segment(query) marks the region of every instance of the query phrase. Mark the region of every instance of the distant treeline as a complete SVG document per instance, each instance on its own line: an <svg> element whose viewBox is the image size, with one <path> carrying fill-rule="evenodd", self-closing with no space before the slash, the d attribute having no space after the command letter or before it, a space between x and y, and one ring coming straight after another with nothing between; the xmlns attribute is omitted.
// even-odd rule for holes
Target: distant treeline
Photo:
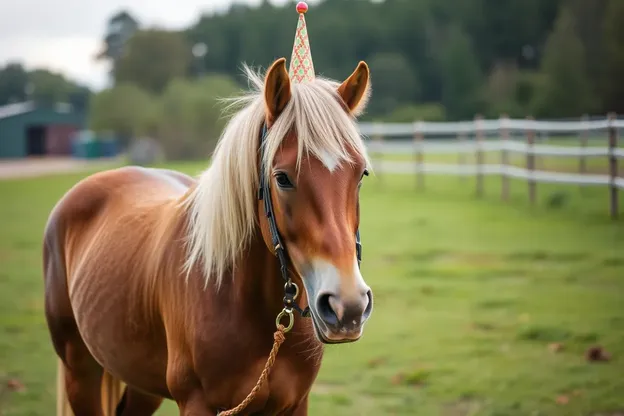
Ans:
<svg viewBox="0 0 624 416"><path fill-rule="evenodd" d="M506 113L513 117L564 118L615 111L624 114L624 23L624 0L326 0L312 5L306 16L315 68L318 74L341 80L351 73L359 60L365 60L372 68L373 96L364 119L389 121L442 120L471 119L477 112L491 118ZM280 56L290 58L297 21L294 3L278 7L265 1L256 8L238 4L223 12L201 16L193 26L179 32L144 27L125 11L117 14L109 20L122 29L105 37L102 58L110 60L116 87L85 99L85 89L53 74L43 75L34 87L34 95L46 99L64 97L80 106L89 102L93 128L114 130L128 136L143 134L168 137L165 142L173 144L179 134L190 137L183 154L193 154L194 143L209 131L211 141L218 132L202 120L202 115L211 112L205 120L220 120L217 98L245 86L241 77L241 63L265 68ZM0 104L25 93L31 76L14 64L0 70Z"/></svg>

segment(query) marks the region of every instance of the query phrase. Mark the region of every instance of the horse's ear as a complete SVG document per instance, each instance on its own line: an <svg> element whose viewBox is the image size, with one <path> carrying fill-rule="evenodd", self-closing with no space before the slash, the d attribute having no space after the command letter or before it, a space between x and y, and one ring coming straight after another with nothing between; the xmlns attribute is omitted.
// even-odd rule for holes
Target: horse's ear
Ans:
<svg viewBox="0 0 624 416"><path fill-rule="evenodd" d="M370 76L369 66L363 61L361 61L353 73L342 83L338 89L338 94L343 100L350 112L356 116L360 115L363 111L367 103L370 92L369 82Z"/></svg>
<svg viewBox="0 0 624 416"><path fill-rule="evenodd" d="M273 123L285 108L291 98L291 92L290 81L286 65L286 58L281 58L276 60L266 74L264 90L268 123Z"/></svg>

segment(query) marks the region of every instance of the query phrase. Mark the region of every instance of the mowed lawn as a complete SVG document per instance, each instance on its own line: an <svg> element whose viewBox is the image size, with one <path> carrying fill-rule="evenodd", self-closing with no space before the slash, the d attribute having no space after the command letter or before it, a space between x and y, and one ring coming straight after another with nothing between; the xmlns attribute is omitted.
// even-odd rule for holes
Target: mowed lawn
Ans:
<svg viewBox="0 0 624 416"><path fill-rule="evenodd" d="M455 178L428 178L425 192L415 191L415 178L383 175L366 179L361 196L364 277L375 293L375 308L362 340L354 344L328 347L311 399L310 415L602 415L616 416L624 411L624 223L608 220L608 190L538 185L539 205L530 209L526 197L526 183L512 181L512 202L505 204L499 201L499 178L487 178L485 199L474 198L474 180ZM4 415L54 415L56 363L44 319L41 262L41 238L46 218L55 201L83 176L77 174L36 179L0 181L0 389L0 413ZM610 360L590 363L583 355L590 346L601 346ZM174 165L190 173L197 173L202 166L192 164ZM177 415L174 404L166 403L158 414ZM24 388L8 392L8 379L20 382Z"/></svg>

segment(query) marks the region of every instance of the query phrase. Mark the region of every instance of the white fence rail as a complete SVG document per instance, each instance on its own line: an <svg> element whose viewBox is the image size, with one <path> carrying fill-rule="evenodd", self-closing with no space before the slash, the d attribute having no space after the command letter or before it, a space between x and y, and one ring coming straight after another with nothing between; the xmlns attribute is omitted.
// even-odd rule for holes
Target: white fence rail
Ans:
<svg viewBox="0 0 624 416"><path fill-rule="evenodd" d="M509 177L528 181L530 202L535 203L536 183L574 184L584 186L608 186L610 190L611 215L615 218L618 213L618 189L624 189L624 178L618 176L618 159L624 159L624 149L617 146L618 129L624 129L624 121L611 116L603 120L559 121L540 121L529 119L510 119L486 120L478 118L472 121L442 123L438 122L394 123L360 123L360 132L372 139L366 142L373 157L373 165L383 173L414 174L419 176L419 184L423 187L425 174L468 176L477 176L477 194L483 194L483 177L495 175L503 179L502 198L508 199ZM536 156L579 158L579 173L545 171L534 168ZM534 143L536 132L561 133L579 133L579 146L561 146ZM427 154L476 154L477 164L449 164L424 162ZM585 158L606 158L608 174L587 173ZM608 146L587 146L589 132L603 132L607 140ZM500 152L501 164L483 164L483 155L487 152ZM526 155L526 167L520 167L509 163L509 157L512 153ZM414 155L414 161L383 160L384 155ZM443 136L458 136L453 140L425 140L425 136ZM522 132L527 141L510 139L513 133ZM497 133L497 139L485 139L487 134ZM467 136L475 139L466 140Z"/></svg>
<svg viewBox="0 0 624 416"><path fill-rule="evenodd" d="M478 151L487 152L501 151L505 150L511 153L530 154L544 156L577 157L585 156L590 157L605 157L613 155L618 158L624 158L624 148L614 148L594 146L583 147L546 145L538 144L529 145L528 143L515 140L490 140L481 142L471 141L446 140L444 141L425 141L421 143L417 141L372 141L367 145L370 150L379 154L398 155L413 154L419 151L425 154L455 154L462 153L473 154Z"/></svg>
<svg viewBox="0 0 624 416"><path fill-rule="evenodd" d="M586 131L605 131L610 128L624 129L624 120L620 119L589 120L583 121L543 121L527 119L514 119L503 118L492 120L476 119L472 121L448 122L425 122L403 123L360 123L360 132L370 137L380 135L387 137L398 136L407 136L420 133L430 135L468 134L470 133L500 131L504 130L525 132L529 130L552 133L575 133Z"/></svg>

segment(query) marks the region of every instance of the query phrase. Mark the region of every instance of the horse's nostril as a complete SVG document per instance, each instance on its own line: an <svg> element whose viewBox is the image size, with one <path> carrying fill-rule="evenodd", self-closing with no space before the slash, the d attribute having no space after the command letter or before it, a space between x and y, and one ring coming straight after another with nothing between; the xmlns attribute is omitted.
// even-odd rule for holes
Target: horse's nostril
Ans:
<svg viewBox="0 0 624 416"><path fill-rule="evenodd" d="M317 307L319 315L326 324L334 326L338 324L339 321L337 316L330 303L330 298L333 296L329 294L324 294L318 297L317 303Z"/></svg>
<svg viewBox="0 0 624 416"><path fill-rule="evenodd" d="M366 319L370 316L372 309L373 305L372 292L373 291L369 290L368 291L366 294L368 301L368 302L363 314L363 318Z"/></svg>

